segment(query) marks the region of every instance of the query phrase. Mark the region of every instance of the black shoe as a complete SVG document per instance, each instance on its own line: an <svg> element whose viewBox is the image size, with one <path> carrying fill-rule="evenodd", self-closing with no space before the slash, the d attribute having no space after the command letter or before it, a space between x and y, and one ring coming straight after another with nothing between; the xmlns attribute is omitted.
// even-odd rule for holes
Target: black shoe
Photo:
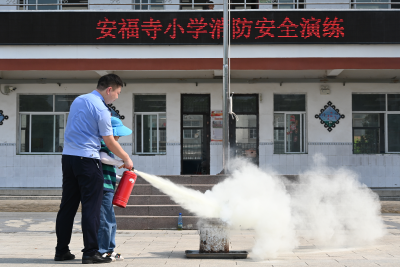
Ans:
<svg viewBox="0 0 400 267"><path fill-rule="evenodd" d="M75 259L75 255L70 253L70 251L67 252L63 254L57 254L56 252L54 259L56 261L60 261L71 260Z"/></svg>
<svg viewBox="0 0 400 267"><path fill-rule="evenodd" d="M102 257L102 255L98 252L97 252L92 256L82 256L82 264L93 264L108 263L112 262L112 259L107 257Z"/></svg>

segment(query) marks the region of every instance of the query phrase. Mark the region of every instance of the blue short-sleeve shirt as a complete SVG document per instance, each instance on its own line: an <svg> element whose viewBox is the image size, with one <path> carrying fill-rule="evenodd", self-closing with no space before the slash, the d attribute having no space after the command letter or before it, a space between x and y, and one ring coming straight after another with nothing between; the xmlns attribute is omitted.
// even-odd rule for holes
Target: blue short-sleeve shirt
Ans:
<svg viewBox="0 0 400 267"><path fill-rule="evenodd" d="M102 136L108 136L113 135L113 132L111 124L111 114L104 102L104 99L98 91L94 90L93 92L77 97L73 102L70 108L70 112L68 116L66 128L64 136L64 143L63 154L77 156L100 159L99 152L101 145Z"/></svg>

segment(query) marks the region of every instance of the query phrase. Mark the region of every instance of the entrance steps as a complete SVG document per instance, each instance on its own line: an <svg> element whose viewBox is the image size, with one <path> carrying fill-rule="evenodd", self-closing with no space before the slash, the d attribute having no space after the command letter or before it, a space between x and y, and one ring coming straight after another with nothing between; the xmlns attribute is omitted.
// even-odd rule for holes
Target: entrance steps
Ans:
<svg viewBox="0 0 400 267"><path fill-rule="evenodd" d="M178 213L182 213L184 229L197 229L197 221L199 218L176 203L167 196L151 185L138 175L138 177L126 208L114 207L118 228L119 230L135 230L158 229L177 229ZM219 175L181 175L177 176L160 176L167 179L174 183L202 192L209 190L216 184L224 180L227 176Z"/></svg>
<svg viewBox="0 0 400 267"><path fill-rule="evenodd" d="M157 189L152 186L139 176L133 190L126 209L115 207L115 211L118 224L118 229L123 230L165 229L176 229L179 212L183 214L183 223L184 229L196 229L197 225L198 217L183 208ZM0 200L61 200L62 188L0 188ZM170 180L174 183L203 192L211 188L216 184L227 178L223 175L178 175L174 176L161 176ZM371 188L374 192L378 194L381 200L393 200L400 201L400 188L389 188ZM290 180L296 180L297 176L286 176Z"/></svg>

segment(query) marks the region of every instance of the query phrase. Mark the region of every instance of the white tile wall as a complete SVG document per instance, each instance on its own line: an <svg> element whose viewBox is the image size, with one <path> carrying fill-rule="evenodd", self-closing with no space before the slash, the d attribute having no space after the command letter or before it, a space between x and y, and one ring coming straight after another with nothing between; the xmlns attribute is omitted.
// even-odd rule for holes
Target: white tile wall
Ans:
<svg viewBox="0 0 400 267"><path fill-rule="evenodd" d="M360 181L371 187L400 187L400 155L396 154L374 155L352 155L352 145L308 145L309 154L283 154L279 155L273 154L273 145L266 145L264 144L259 147L259 156L260 168L266 169L271 167L281 174L298 174L310 168L313 164L313 155L323 152L326 156L328 166L335 168L343 166L352 170L359 175ZM12 145L5 146L0 144L0 167L4 170L0 172L0 180L3 187L62 187L61 155L16 155L16 147ZM131 157L135 167L139 170L160 175L179 175L181 169L180 162L180 145L172 144L174 145L167 145L167 155L145 156L132 155ZM210 174L214 175L218 173L222 170L222 144L210 145ZM122 174L123 170L117 170L117 174Z"/></svg>
<svg viewBox="0 0 400 267"><path fill-rule="evenodd" d="M138 156L137 159L137 166L135 166L139 169L143 169L144 165L145 165L146 159L148 157L144 156Z"/></svg>
<svg viewBox="0 0 400 267"><path fill-rule="evenodd" d="M289 163L286 167L286 171L285 174L292 175L296 174L295 173L295 170L294 165L289 165Z"/></svg>
<svg viewBox="0 0 400 267"><path fill-rule="evenodd" d="M6 156L11 156L13 157L16 153L16 147L14 146L6 146Z"/></svg>
<svg viewBox="0 0 400 267"><path fill-rule="evenodd" d="M22 166L21 165L21 156L17 155L12 158L14 158L14 162L13 166L18 167Z"/></svg>
<svg viewBox="0 0 400 267"><path fill-rule="evenodd" d="M180 153L181 147L177 145L173 146L173 155L176 156L180 156Z"/></svg>
<svg viewBox="0 0 400 267"><path fill-rule="evenodd" d="M308 145L308 154L292 155L285 154L277 155L273 155L273 145L265 145L266 156L262 156L260 151L260 168L264 169L268 166L272 167L278 172L282 174L298 174L305 171L314 165L313 156L317 153L323 154L326 158L328 167L337 168L344 166L358 174L361 182L371 187L396 187L400 186L400 155L352 155L352 145L342 145L330 144L328 145Z"/></svg>
<svg viewBox="0 0 400 267"><path fill-rule="evenodd" d="M167 162L166 166L167 164L167 169L170 170L168 169L172 169L174 162L174 157L169 155L170 154L167 154L167 160L166 158Z"/></svg>
<svg viewBox="0 0 400 267"><path fill-rule="evenodd" d="M269 154L265 156L265 163L266 167L271 166L273 163L273 156Z"/></svg>
<svg viewBox="0 0 400 267"><path fill-rule="evenodd" d="M152 166L156 167L160 165L160 163L159 156L155 155L157 156L150 157L152 158L151 162L151 166Z"/></svg>
<svg viewBox="0 0 400 267"><path fill-rule="evenodd" d="M279 165L282 166L286 166L287 164L287 159L288 155L284 155L282 154L280 155L279 156Z"/></svg>
<svg viewBox="0 0 400 267"><path fill-rule="evenodd" d="M173 155L174 151L174 146L167 145L166 150L166 155Z"/></svg>
<svg viewBox="0 0 400 267"><path fill-rule="evenodd" d="M377 156L378 166L384 166L384 156L383 155L379 155Z"/></svg>
<svg viewBox="0 0 400 267"><path fill-rule="evenodd" d="M279 155L273 154L272 155L272 165L274 166L279 165L279 159L280 159Z"/></svg>
<svg viewBox="0 0 400 267"><path fill-rule="evenodd" d="M161 155L163 156L159 156L159 164L160 166L164 166L164 168L167 164L167 156L165 155Z"/></svg>
<svg viewBox="0 0 400 267"><path fill-rule="evenodd" d="M42 159L41 161L42 156L38 155L34 155L33 157L34 161L34 165L32 165L37 167L42 165Z"/></svg>
<svg viewBox="0 0 400 267"><path fill-rule="evenodd" d="M180 170L181 170L180 166L173 166L173 174L180 174Z"/></svg>
<svg viewBox="0 0 400 267"><path fill-rule="evenodd" d="M400 179L399 175L395 175L397 176L392 176L393 178L394 187L399 187L400 185Z"/></svg>
<svg viewBox="0 0 400 267"><path fill-rule="evenodd" d="M10 166L14 166L14 157L7 156L6 159L6 166L9 167Z"/></svg>
<svg viewBox="0 0 400 267"><path fill-rule="evenodd" d="M214 165L210 165L210 172L211 174L215 174L218 173L217 167Z"/></svg>
<svg viewBox="0 0 400 267"><path fill-rule="evenodd" d="M15 168L13 167L5 167L5 177L7 180L11 180L12 181L8 181L11 183L13 187L17 184L18 184L18 179L15 178Z"/></svg>
<svg viewBox="0 0 400 267"><path fill-rule="evenodd" d="M174 172L173 165L172 163L171 165L167 165L167 173L165 174L169 175L173 175L173 170Z"/></svg>
<svg viewBox="0 0 400 267"><path fill-rule="evenodd" d="M292 154L288 154L290 155L281 155L285 157L286 157L286 165L288 166L293 166L294 164L294 155ZM280 163L282 164L280 165L285 165L285 164Z"/></svg>
<svg viewBox="0 0 400 267"><path fill-rule="evenodd" d="M259 155L261 156L265 156L266 154L266 145L260 145L259 148Z"/></svg>
<svg viewBox="0 0 400 267"><path fill-rule="evenodd" d="M0 146L0 157L6 157L7 155L7 147L5 146Z"/></svg>
<svg viewBox="0 0 400 267"><path fill-rule="evenodd" d="M260 154L259 161L259 168L263 169L264 170L266 169L267 165L266 166L266 161L265 156L261 156Z"/></svg>
<svg viewBox="0 0 400 267"><path fill-rule="evenodd" d="M272 155L273 153L273 146L271 145L266 145L266 155Z"/></svg>
<svg viewBox="0 0 400 267"><path fill-rule="evenodd" d="M384 155L384 165L387 166L392 166L393 164L393 156L389 155Z"/></svg>
<svg viewBox="0 0 400 267"><path fill-rule="evenodd" d="M174 160L173 165L175 167L181 166L180 165L181 158L180 155L175 155L173 156Z"/></svg>
<svg viewBox="0 0 400 267"><path fill-rule="evenodd" d="M301 164L301 156L303 155L295 154L297 155L293 155L293 165L296 166L300 166Z"/></svg>

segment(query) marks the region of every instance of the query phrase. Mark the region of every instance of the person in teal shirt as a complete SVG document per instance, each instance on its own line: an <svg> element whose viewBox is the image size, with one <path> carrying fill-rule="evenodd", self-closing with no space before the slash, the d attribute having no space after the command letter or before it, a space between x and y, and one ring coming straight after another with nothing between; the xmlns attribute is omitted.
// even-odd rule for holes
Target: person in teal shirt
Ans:
<svg viewBox="0 0 400 267"><path fill-rule="evenodd" d="M98 234L99 253L101 253L103 258L111 258L112 261L119 260L123 260L122 254L114 252L116 245L115 239L117 226L112 202L114 195L117 180L116 169L115 165L120 168L124 167L124 161L115 159L114 155L107 147L104 141L101 141L100 156L102 164L102 169L104 178L103 191L103 196L100 214L100 224ZM122 124L122 122L119 118L111 117L111 122L114 138L117 142L120 137L130 135L133 131Z"/></svg>

